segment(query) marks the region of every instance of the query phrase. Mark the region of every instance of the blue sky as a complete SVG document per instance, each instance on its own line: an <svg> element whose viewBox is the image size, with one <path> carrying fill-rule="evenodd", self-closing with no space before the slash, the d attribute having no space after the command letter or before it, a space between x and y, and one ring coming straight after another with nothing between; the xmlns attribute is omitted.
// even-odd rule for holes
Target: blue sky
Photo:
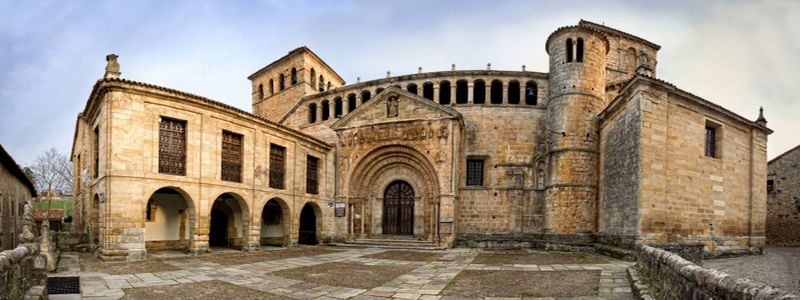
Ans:
<svg viewBox="0 0 800 300"><path fill-rule="evenodd" d="M420 65L425 71L448 70L453 62L460 69L483 69L488 61L496 69L518 70L523 63L531 70L547 72L547 57L543 47L546 37L558 27L575 24L582 18L638 35L662 46L658 59L658 77L753 120L762 105L774 134L769 137L769 158L773 157L800 143L800 105L796 98L800 97L800 1L608 1L432 1L54 1L0 1L0 143L23 165L31 164L37 155L53 147L66 154L70 151L76 114L83 108L94 82L103 75L106 53L118 53L123 77L177 89L215 99L249 111L250 91L246 76L298 46L308 45L351 84L360 76L364 80L382 78L388 69L395 75L414 73Z"/></svg>

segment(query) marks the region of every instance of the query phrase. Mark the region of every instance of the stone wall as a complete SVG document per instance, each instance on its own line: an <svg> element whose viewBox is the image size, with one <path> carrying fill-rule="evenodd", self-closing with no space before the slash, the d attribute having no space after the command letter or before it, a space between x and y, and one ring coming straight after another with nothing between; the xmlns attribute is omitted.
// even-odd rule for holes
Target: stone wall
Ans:
<svg viewBox="0 0 800 300"><path fill-rule="evenodd" d="M47 275L45 258L38 253L38 246L32 245L30 246L20 246L12 250L7 250L0 253L0 299L23 299L30 289L34 286L42 286L46 284ZM43 289L44 295L46 298L46 289Z"/></svg>
<svg viewBox="0 0 800 300"><path fill-rule="evenodd" d="M800 200L800 147L796 147L770 161L768 165L768 181L772 181L772 189L768 191L767 204L766 238L768 244L779 246L796 246L800 245Z"/></svg>
<svg viewBox="0 0 800 300"><path fill-rule="evenodd" d="M674 253L641 244L636 250L637 265L639 273L651 287L650 292L652 296L658 299L796 299L797 297L770 286L752 281L747 279L739 278L714 270L700 267Z"/></svg>
<svg viewBox="0 0 800 300"><path fill-rule="evenodd" d="M5 150L0 148L2 152L0 160L4 160L8 159L10 161L3 161L0 165L0 250L12 249L19 243L18 238L20 231L23 211L22 207L26 202L30 202L32 198L31 190L20 180L18 172L22 172L14 161L10 157L5 157ZM9 168L17 168L17 170L12 170Z"/></svg>

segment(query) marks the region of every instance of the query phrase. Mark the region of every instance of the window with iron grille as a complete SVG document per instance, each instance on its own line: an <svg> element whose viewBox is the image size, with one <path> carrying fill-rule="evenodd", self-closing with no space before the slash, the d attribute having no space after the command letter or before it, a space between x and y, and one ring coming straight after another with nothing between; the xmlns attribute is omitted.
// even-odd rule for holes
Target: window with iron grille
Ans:
<svg viewBox="0 0 800 300"><path fill-rule="evenodd" d="M717 135L717 128L707 125L705 129L705 156L714 158L718 157L716 141Z"/></svg>
<svg viewBox="0 0 800 300"><path fill-rule="evenodd" d="M285 167L286 148L284 147L273 144L270 144L269 171L269 188L284 189L285 187L284 182L286 165Z"/></svg>
<svg viewBox="0 0 800 300"><path fill-rule="evenodd" d="M318 173L319 159L313 156L308 155L307 160L307 166L306 175L307 179L306 186L306 192L310 194L319 194L318 183Z"/></svg>
<svg viewBox="0 0 800 300"><path fill-rule="evenodd" d="M222 153L221 158L222 162L221 167L221 179L225 181L237 182L241 182L242 149L242 135L227 131L223 131L222 148Z"/></svg>
<svg viewBox="0 0 800 300"><path fill-rule="evenodd" d="M467 186L478 186L483 185L483 160L467 160Z"/></svg>
<svg viewBox="0 0 800 300"><path fill-rule="evenodd" d="M186 145L186 121L167 118L161 118L159 132L159 173L178 175L185 175L185 169L186 155L185 151Z"/></svg>

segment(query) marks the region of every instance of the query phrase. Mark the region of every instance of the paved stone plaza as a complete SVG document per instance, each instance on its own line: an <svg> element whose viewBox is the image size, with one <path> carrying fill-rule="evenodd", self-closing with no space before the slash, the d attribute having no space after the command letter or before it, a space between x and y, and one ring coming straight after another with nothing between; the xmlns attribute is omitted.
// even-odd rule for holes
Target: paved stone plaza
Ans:
<svg viewBox="0 0 800 300"><path fill-rule="evenodd" d="M215 254L199 257L173 255L169 258L158 258L159 262L175 267L175 271L111 275L107 273L82 271L79 254L72 253L63 254L58 273L51 276L81 276L81 295L51 295L51 299L120 299L140 288L155 289L167 286L185 285L189 293L165 295L165 299L196 298L192 293L192 284L216 281L223 282L234 288L247 288L258 292L259 298L324 299L384 299L388 298L407 299L513 299L557 296L560 300L565 295L586 299L632 299L625 268L633 264L606 257L592 256L596 263L562 263L552 264L548 262L569 262L550 260L537 265L533 260L525 264L477 264L472 261L486 251L471 249L455 249L433 252L419 252L419 260L407 259L417 254L409 250L400 251L375 248L335 248L336 252L278 259L235 265L214 263L214 256L239 255L230 253ZM353 265L355 269L381 266L406 271L371 288L353 288L354 284L346 279L339 278L337 285L315 283L314 277L306 281L283 277L277 274L290 274L293 268L305 273L302 268L317 267L335 263L338 269ZM519 277L544 278L548 276L556 278L555 285L552 280L543 287L529 286L545 293L506 295L488 294L507 290L511 293L516 290L514 283L485 281L472 289L480 295L463 296L458 290L452 290L459 278L469 273L481 271L514 272L530 273L531 276L515 276ZM591 292L584 295L574 295L575 289L571 286L570 271L597 274L589 284L577 283L588 286ZM527 251L516 251L523 254L528 253L536 258L550 253ZM291 248L278 249L264 251L296 251ZM358 271L352 271L354 280L358 280ZM583 254L562 254L568 258Z"/></svg>

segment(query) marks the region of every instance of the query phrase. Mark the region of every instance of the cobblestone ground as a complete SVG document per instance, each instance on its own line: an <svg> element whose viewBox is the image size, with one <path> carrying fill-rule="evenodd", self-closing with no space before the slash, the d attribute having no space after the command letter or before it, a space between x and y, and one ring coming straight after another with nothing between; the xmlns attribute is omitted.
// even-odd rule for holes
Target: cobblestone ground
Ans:
<svg viewBox="0 0 800 300"><path fill-rule="evenodd" d="M732 275L740 277L747 278L771 285L800 296L800 247L767 247L762 255L755 255L721 259L707 260L703 261L703 266L707 268L713 268Z"/></svg>
<svg viewBox="0 0 800 300"><path fill-rule="evenodd" d="M298 299L517 299L521 296L506 298L442 296L443 292L458 274L465 270L500 270L520 272L550 272L574 270L588 270L600 273L597 289L589 295L584 295L579 299L633 299L624 270L633 263L603 257L606 263L581 264L472 264L473 260L481 250L469 249L452 249L436 252L443 254L433 261L409 261L375 258L385 251L398 251L374 248L358 249L340 248L344 251L227 266L194 258L170 259L162 260L180 270L163 272L112 275L99 272L84 272L80 270L78 255L73 253L63 254L58 273L51 276L81 276L81 295L53 295L50 299L119 299L125 296L125 289L171 285L183 285L214 280L269 293L263 294ZM358 264L369 266L399 266L412 270L371 289L363 289L328 285L281 277L271 273L276 271L320 265L329 263ZM549 286L553 291L560 289L559 284ZM562 281L570 282L568 277Z"/></svg>

